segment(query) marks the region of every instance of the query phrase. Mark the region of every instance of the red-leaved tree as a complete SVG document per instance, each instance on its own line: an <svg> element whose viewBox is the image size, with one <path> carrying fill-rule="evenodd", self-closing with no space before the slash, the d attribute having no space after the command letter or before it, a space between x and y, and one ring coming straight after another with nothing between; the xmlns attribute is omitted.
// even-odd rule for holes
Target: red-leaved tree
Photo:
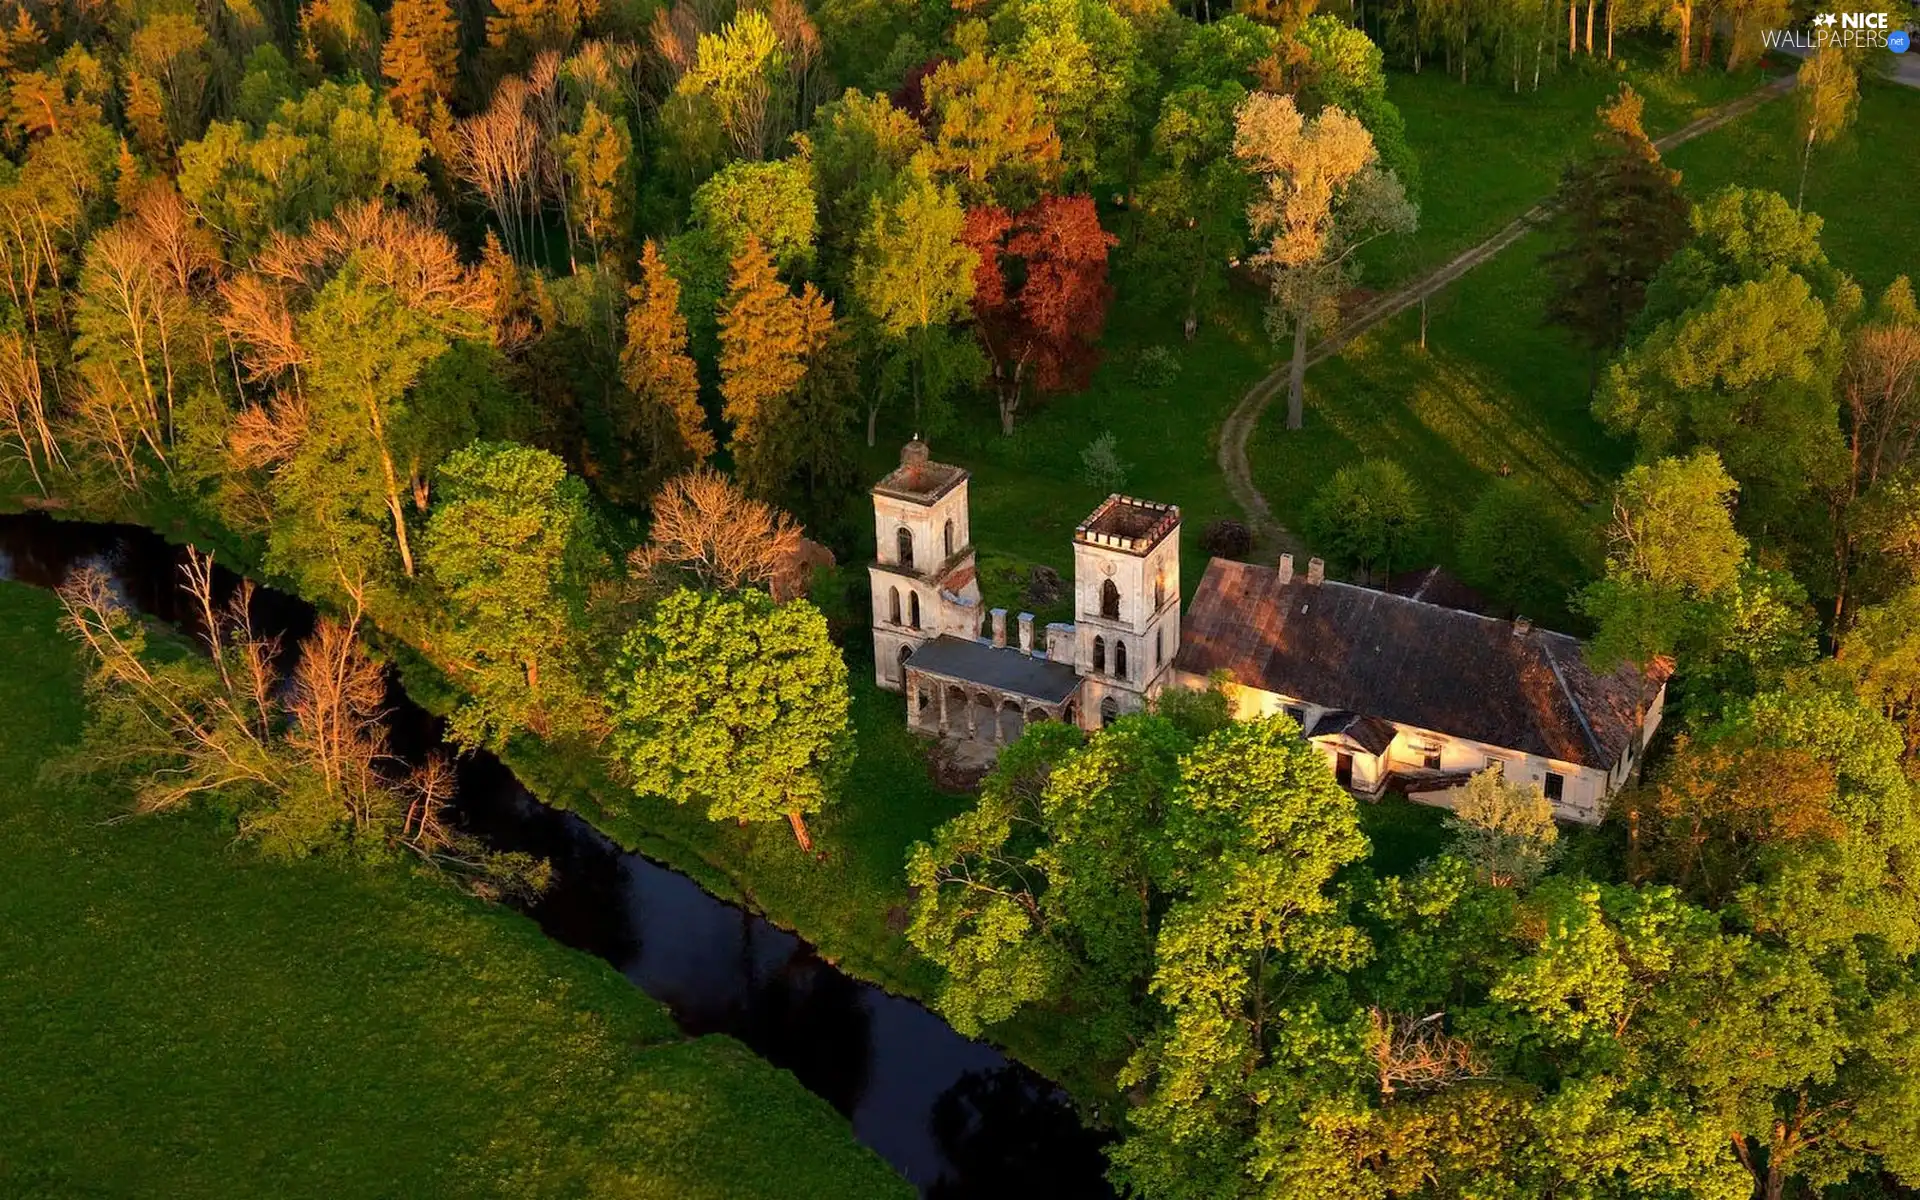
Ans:
<svg viewBox="0 0 1920 1200"><path fill-rule="evenodd" d="M1003 433L1010 435L1022 396L1029 383L1037 393L1084 389L1100 359L1097 345L1112 292L1107 279L1107 256L1116 239L1101 228L1091 198L1050 196L1014 217L996 206L969 210L962 237L981 256L975 274L974 311L978 335L991 365Z"/></svg>

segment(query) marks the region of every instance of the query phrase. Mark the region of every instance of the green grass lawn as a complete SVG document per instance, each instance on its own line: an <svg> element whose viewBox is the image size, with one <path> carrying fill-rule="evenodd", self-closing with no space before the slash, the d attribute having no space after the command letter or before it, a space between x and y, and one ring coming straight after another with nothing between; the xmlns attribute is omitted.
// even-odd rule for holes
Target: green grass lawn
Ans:
<svg viewBox="0 0 1920 1200"><path fill-rule="evenodd" d="M1452 566L1459 520L1504 467L1557 502L1563 522L1576 522L1630 459L1631 445L1606 435L1589 413L1587 357L1563 332L1540 321L1545 287L1536 265L1545 238L1533 233L1435 298L1430 309L1426 350L1419 345L1419 312L1413 309L1369 332L1308 374L1309 394L1305 429L1286 430L1282 404L1270 407L1248 449L1255 477L1280 521L1297 531L1316 490L1336 466L1369 457L1392 458L1411 472L1429 510L1432 535L1425 558Z"/></svg>
<svg viewBox="0 0 1920 1200"><path fill-rule="evenodd" d="M1427 348L1419 346L1419 312L1409 311L1366 334L1310 372L1306 429L1286 431L1279 405L1269 409L1249 448L1256 479L1280 520L1297 530L1315 489L1335 466L1368 457L1393 458L1414 474L1434 518L1433 560L1453 566L1458 520L1504 466L1558 502L1564 518L1577 519L1631 460L1631 444L1607 435L1589 414L1587 356L1565 333L1542 322L1546 285L1537 263L1548 244L1544 235L1532 233L1434 298L1430 306ZM1855 130L1840 145L1817 153L1807 206L1825 217L1823 241L1832 259L1876 294L1896 273L1920 274L1920 198L1895 147L1920 121L1920 91L1869 83ZM1771 188L1792 196L1799 176L1792 101L1781 99L1677 149L1670 158L1691 197L1701 198L1729 182ZM1465 193L1499 194L1501 187L1466 153L1459 183ZM1569 619L1565 613L1535 615L1558 623Z"/></svg>
<svg viewBox="0 0 1920 1200"><path fill-rule="evenodd" d="M83 715L75 658L54 627L56 605L47 594L0 582L0 855L0 1062L0 1193L9 1197L138 1196L558 1196L685 1197L910 1196L826 1104L728 1038L684 1039L663 1010L598 961L551 943L526 919L401 872L322 862L274 863L235 843L212 816L188 814L110 822L127 803L118 788L42 784L38 767L76 737Z"/></svg>
<svg viewBox="0 0 1920 1200"><path fill-rule="evenodd" d="M1199 541L1208 523L1220 517L1242 518L1215 461L1219 424L1248 387L1272 368L1276 353L1262 325L1259 298L1238 291L1203 323L1195 342L1184 342L1177 319L1141 314L1127 308L1125 279L1115 281L1119 297L1105 343L1105 357L1087 392L1041 398L1018 416L1013 437L1002 437L990 401L969 402L952 433L932 441L933 456L971 470L972 527L986 604L1021 612L1028 567L1049 565L1071 582L1071 531L1108 493L1083 479L1082 451L1104 431L1115 434L1119 457L1128 467L1124 492L1182 507L1182 587L1190 595L1206 565ZM884 416L878 446L862 461L863 480L876 480L896 464L900 442L912 432L909 414ZM1156 345L1173 350L1182 367L1173 383L1155 386L1136 380L1140 352ZM863 492L854 502L860 508L866 554L871 554L871 505ZM1034 610L1042 621L1073 619L1069 602Z"/></svg>
<svg viewBox="0 0 1920 1200"><path fill-rule="evenodd" d="M1855 276L1872 298L1898 274L1920 277L1920 174L1912 162L1912 143L1920 122L1920 90L1871 80L1864 84L1856 123L1835 145L1814 148L1804 206L1824 219L1822 243L1832 262ZM1673 151L1667 161L1683 173L1683 185L1691 196L1702 197L1728 184L1771 189L1793 200L1799 184L1800 160L1795 109L1791 99L1771 104Z"/></svg>
<svg viewBox="0 0 1920 1200"><path fill-rule="evenodd" d="M1389 75L1389 96L1405 116L1408 140L1420 164L1421 229L1403 244L1378 246L1368 259L1363 283L1378 290L1433 268L1494 233L1554 191L1563 165L1586 146L1596 126L1594 111L1625 80L1646 99L1645 125L1654 137L1679 128L1714 107L1756 88L1765 78L1757 71L1678 73L1659 62L1659 56L1637 49L1616 59L1617 67L1586 63L1543 78L1539 92L1523 89L1519 94L1485 81L1462 82L1438 70Z"/></svg>

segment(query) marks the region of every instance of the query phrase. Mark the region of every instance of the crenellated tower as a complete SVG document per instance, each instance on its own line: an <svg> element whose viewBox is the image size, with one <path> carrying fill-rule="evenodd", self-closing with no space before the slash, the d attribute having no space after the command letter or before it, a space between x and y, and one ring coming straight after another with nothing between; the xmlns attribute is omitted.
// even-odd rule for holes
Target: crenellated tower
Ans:
<svg viewBox="0 0 1920 1200"><path fill-rule="evenodd" d="M1081 719L1089 728L1145 706L1147 697L1163 683L1180 648L1179 507L1113 494L1074 530L1075 620L1073 631L1076 670L1083 678Z"/></svg>

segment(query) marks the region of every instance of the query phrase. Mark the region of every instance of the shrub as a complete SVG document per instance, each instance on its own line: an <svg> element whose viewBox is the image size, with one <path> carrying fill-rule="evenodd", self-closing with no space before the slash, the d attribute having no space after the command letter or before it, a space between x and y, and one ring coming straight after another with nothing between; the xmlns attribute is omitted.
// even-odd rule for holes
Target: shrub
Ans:
<svg viewBox="0 0 1920 1200"><path fill-rule="evenodd" d="M1253 546L1252 532L1244 523L1231 519L1219 519L1208 525L1202 536L1201 546L1210 556L1234 559L1244 559L1251 553Z"/></svg>
<svg viewBox="0 0 1920 1200"><path fill-rule="evenodd" d="M1119 492L1125 489L1129 466L1121 461L1117 452L1117 438L1109 431L1101 434L1081 451L1082 478L1093 487L1106 492Z"/></svg>
<svg viewBox="0 0 1920 1200"><path fill-rule="evenodd" d="M1172 348L1155 345L1142 350L1137 357L1133 372L1133 379L1136 384L1146 387L1163 387L1174 383L1181 373L1182 363Z"/></svg>

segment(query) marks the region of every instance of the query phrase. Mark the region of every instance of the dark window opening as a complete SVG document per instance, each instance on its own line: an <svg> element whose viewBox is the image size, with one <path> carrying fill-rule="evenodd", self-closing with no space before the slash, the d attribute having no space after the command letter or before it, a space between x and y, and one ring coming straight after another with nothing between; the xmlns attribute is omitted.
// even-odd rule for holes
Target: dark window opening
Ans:
<svg viewBox="0 0 1920 1200"><path fill-rule="evenodd" d="M900 594L898 588L890 588L890 622L894 625L900 625L902 618L902 614Z"/></svg>
<svg viewBox="0 0 1920 1200"><path fill-rule="evenodd" d="M909 592L909 623L912 628L919 629L921 625L920 605L917 592Z"/></svg>
<svg viewBox="0 0 1920 1200"><path fill-rule="evenodd" d="M1123 679L1127 678L1127 648L1124 642L1116 641L1114 653L1115 661L1115 674L1117 678Z"/></svg>
<svg viewBox="0 0 1920 1200"><path fill-rule="evenodd" d="M1549 772L1545 774L1544 791L1546 798L1551 802L1557 803L1561 801L1564 793L1564 777L1557 773Z"/></svg>
<svg viewBox="0 0 1920 1200"><path fill-rule="evenodd" d="M1163 655L1162 634L1162 630L1156 629L1155 634L1155 664L1156 668L1163 664L1164 659Z"/></svg>
<svg viewBox="0 0 1920 1200"><path fill-rule="evenodd" d="M900 527L897 532L897 548L899 565L911 569L914 565L914 554L913 537L911 531L905 527Z"/></svg>
<svg viewBox="0 0 1920 1200"><path fill-rule="evenodd" d="M944 556L951 557L955 552L955 529L953 521L949 518L944 525Z"/></svg>
<svg viewBox="0 0 1920 1200"><path fill-rule="evenodd" d="M1336 760L1336 782L1343 787L1352 787L1354 760L1352 753L1338 752Z"/></svg>
<svg viewBox="0 0 1920 1200"><path fill-rule="evenodd" d="M1423 764L1428 769L1439 769L1441 765L1441 752L1437 747L1424 752Z"/></svg>
<svg viewBox="0 0 1920 1200"><path fill-rule="evenodd" d="M1102 637L1097 636L1093 639L1092 650L1092 669L1096 672L1104 672L1106 668L1106 652L1105 643Z"/></svg>
<svg viewBox="0 0 1920 1200"><path fill-rule="evenodd" d="M1284 711L1288 716L1305 730L1305 723L1306 711L1304 707L1295 705L1287 705Z"/></svg>
<svg viewBox="0 0 1920 1200"><path fill-rule="evenodd" d="M1100 707L1101 723L1103 727L1112 723L1117 717L1119 713L1119 707L1115 698L1109 697L1102 700Z"/></svg>
<svg viewBox="0 0 1920 1200"><path fill-rule="evenodd" d="M1116 621L1120 619L1120 596L1118 588L1111 579L1103 582L1101 589L1100 608L1100 617Z"/></svg>

